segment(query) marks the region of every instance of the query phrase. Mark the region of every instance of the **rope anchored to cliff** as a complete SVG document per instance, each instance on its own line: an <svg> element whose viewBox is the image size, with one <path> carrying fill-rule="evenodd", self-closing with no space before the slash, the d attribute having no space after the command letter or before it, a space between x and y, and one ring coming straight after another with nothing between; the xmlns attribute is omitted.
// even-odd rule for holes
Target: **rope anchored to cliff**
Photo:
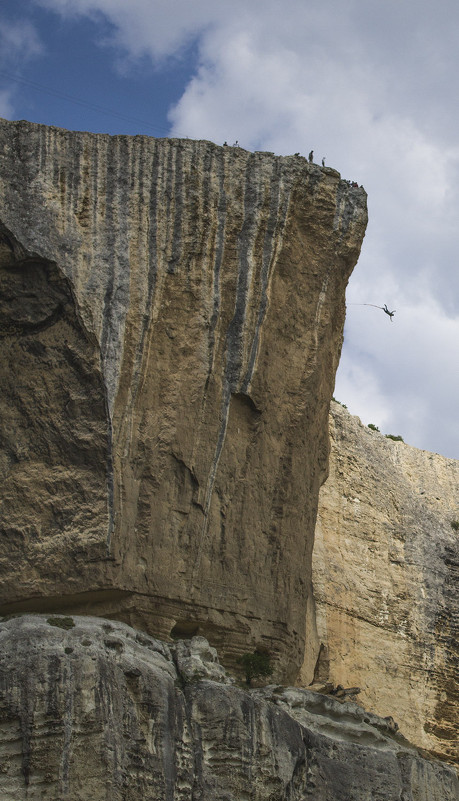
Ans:
<svg viewBox="0 0 459 801"><path fill-rule="evenodd" d="M385 303L383 307L381 307L377 306L377 305L365 303L352 303L347 305L371 306L382 310L390 317L390 322L392 322L392 319L396 311L397 310L390 311Z"/></svg>

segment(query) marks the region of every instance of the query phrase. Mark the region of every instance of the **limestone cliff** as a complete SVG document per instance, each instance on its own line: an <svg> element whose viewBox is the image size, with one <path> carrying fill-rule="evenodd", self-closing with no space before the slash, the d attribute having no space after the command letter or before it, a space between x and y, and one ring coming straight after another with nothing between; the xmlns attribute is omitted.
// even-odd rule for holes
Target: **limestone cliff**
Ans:
<svg viewBox="0 0 459 801"><path fill-rule="evenodd" d="M331 405L331 449L329 478L321 489L313 559L313 576L317 633L309 620L307 662L303 670L303 682L309 683L316 658L316 680L362 688L359 698L367 709L381 715L394 715L403 733L416 744L454 762L459 762L459 531L459 462L395 442L371 430L334 401Z"/></svg>
<svg viewBox="0 0 459 801"><path fill-rule="evenodd" d="M342 339L345 285L358 256L366 224L366 194L350 186L333 170L308 164L305 159L219 147L213 143L77 133L26 123L0 123L0 376L1 432L0 607L3 612L56 609L115 617L158 636L206 634L228 664L256 645L272 652L279 676L292 681L301 663L317 497L326 470L328 446L327 416Z"/></svg>
<svg viewBox="0 0 459 801"><path fill-rule="evenodd" d="M456 772L440 763L423 759L419 753L391 729L389 722L348 704L307 691L274 686L248 691L231 684L203 637L168 646L121 623L92 617L23 616L0 624L0 796L3 801L63 801L146 801L242 801L304 801L309 798L319 801L457 801L459 790Z"/></svg>

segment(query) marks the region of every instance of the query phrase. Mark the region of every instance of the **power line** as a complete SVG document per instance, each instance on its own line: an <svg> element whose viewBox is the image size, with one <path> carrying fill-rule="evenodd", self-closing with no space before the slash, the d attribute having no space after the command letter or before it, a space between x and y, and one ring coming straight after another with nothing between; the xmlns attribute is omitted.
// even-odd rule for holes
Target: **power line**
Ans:
<svg viewBox="0 0 459 801"><path fill-rule="evenodd" d="M89 109L96 112L122 120L126 122L136 123L141 125L152 131L163 131L168 133L169 129L159 125L154 126L150 123L141 119L127 115L122 114L112 109L107 108L75 96L27 79L15 74L6 72L5 70L0 70L0 76L32 88L75 104Z"/></svg>

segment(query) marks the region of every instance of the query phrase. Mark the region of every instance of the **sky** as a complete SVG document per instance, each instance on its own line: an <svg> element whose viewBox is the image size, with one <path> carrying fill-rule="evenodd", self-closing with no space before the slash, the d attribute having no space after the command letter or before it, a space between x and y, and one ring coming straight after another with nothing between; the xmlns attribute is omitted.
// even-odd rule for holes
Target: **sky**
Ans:
<svg viewBox="0 0 459 801"><path fill-rule="evenodd" d="M401 435L408 444L455 459L459 458L459 271L458 267L459 175L459 6L456 0L222 0L0 0L0 117L27 120L71 129L118 134L186 137L239 144L249 150L268 150L280 155L315 152L315 161L337 169L343 177L364 186L368 194L369 222L359 261L349 282L344 343L334 395L366 424L373 423L385 434ZM380 308L385 304L396 311L392 323Z"/></svg>

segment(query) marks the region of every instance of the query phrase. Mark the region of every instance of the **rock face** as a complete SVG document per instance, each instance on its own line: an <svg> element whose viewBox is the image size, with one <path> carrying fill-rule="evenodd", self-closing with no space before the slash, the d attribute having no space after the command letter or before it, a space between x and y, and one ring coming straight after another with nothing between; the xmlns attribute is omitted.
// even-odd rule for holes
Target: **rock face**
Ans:
<svg viewBox="0 0 459 801"><path fill-rule="evenodd" d="M371 799L415 801L457 801L459 789L456 772L442 764L424 759L402 738L392 732L388 722L357 707L304 690L273 687L247 691L231 684L205 640L199 637L170 647L121 623L88 617L43 616L22 616L0 624L0 795L3 801L93 801L98 798L113 801L188 801L192 799L236 801L247 797L257 801L303 801L309 797L323 801L365 801Z"/></svg>
<svg viewBox="0 0 459 801"><path fill-rule="evenodd" d="M316 612L315 628L311 619L308 626L308 659L303 671L303 682L311 682L313 662L316 662L315 680L362 688L359 697L366 709L381 715L394 715L403 733L415 744L453 762L459 761L459 534L454 525L459 518L459 462L397 443L369 429L334 401L331 405L331 449L329 478L321 489L313 559L313 577Z"/></svg>
<svg viewBox="0 0 459 801"><path fill-rule="evenodd" d="M0 376L1 432L0 607L3 612L65 610L115 617L158 636L206 634L228 664L256 645L273 653L279 676L292 681L301 663L304 641L304 609L309 591L311 554L318 490L327 469L327 413L342 341L345 285L358 257L366 223L365 191L349 187L334 170L307 164L306 159L217 147L213 143L74 133L29 123L0 123Z"/></svg>

